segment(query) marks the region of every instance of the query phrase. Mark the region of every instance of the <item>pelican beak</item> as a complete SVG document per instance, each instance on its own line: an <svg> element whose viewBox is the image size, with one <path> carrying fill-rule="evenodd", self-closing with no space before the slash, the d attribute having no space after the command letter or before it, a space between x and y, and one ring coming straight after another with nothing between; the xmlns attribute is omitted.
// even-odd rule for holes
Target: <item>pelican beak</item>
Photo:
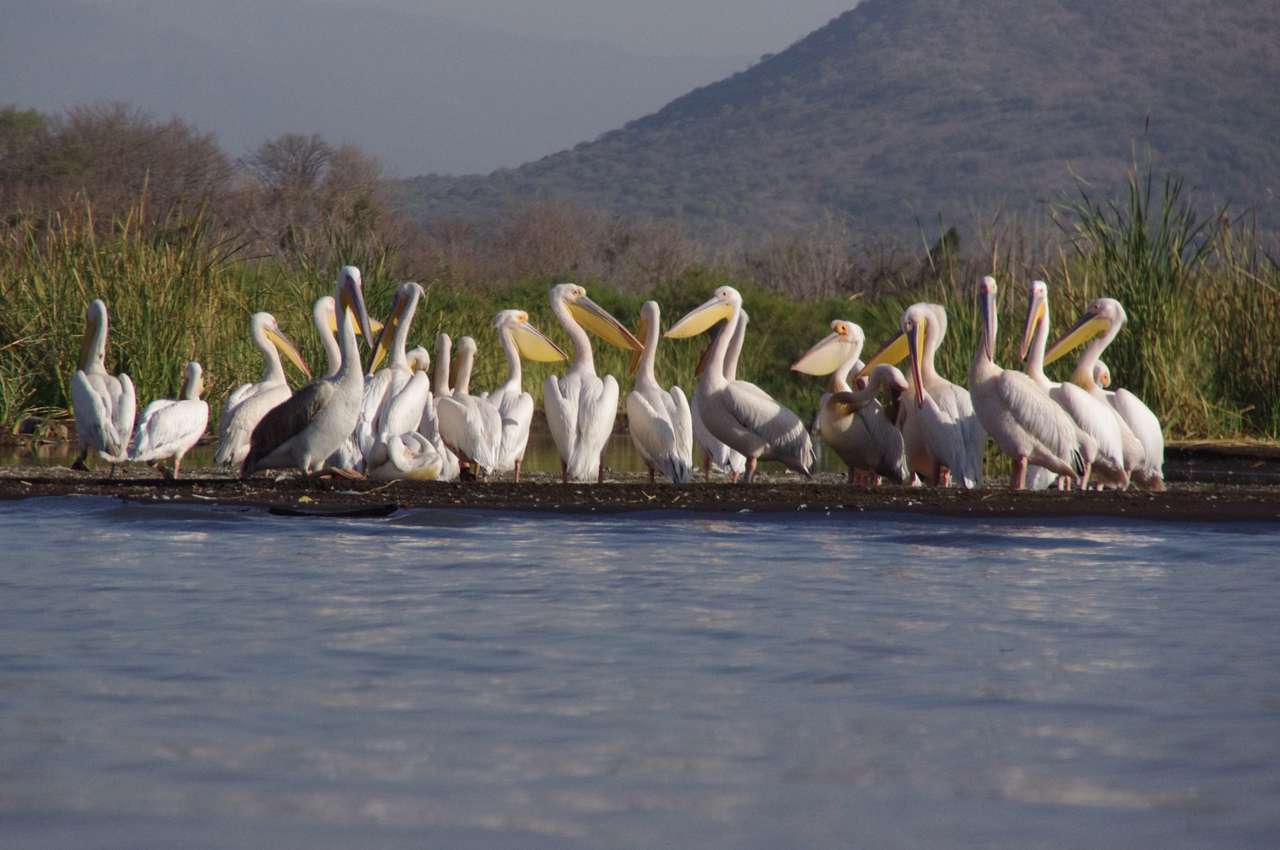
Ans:
<svg viewBox="0 0 1280 850"><path fill-rule="evenodd" d="M513 339L521 356L529 360L539 362L556 362L569 359L566 353L555 343L536 328L527 322L516 325L511 331Z"/></svg>
<svg viewBox="0 0 1280 850"><path fill-rule="evenodd" d="M824 376L835 372L848 358L850 352L849 343L843 335L832 333L809 349L801 358L791 365L791 370L814 376Z"/></svg>
<svg viewBox="0 0 1280 850"><path fill-rule="evenodd" d="M854 379L867 376L875 366L884 363L895 365L908 357L909 349L907 335L900 331L882 347L855 375Z"/></svg>
<svg viewBox="0 0 1280 850"><path fill-rule="evenodd" d="M1060 339L1052 345L1045 355L1045 365L1049 365L1075 348L1083 344L1096 336L1107 332L1110 328L1110 323L1107 319L1097 316L1090 312L1087 313Z"/></svg>
<svg viewBox="0 0 1280 850"><path fill-rule="evenodd" d="M644 353L644 347L633 351L630 358L628 374L634 375L638 369L642 357ZM636 335L636 339L647 339L649 331L648 322L645 316L641 316L638 325Z"/></svg>
<svg viewBox="0 0 1280 850"><path fill-rule="evenodd" d="M984 328L982 344L984 353L988 359L994 362L994 343L997 332L997 325L996 306L992 292L984 288L980 293L980 308L984 323Z"/></svg>
<svg viewBox="0 0 1280 850"><path fill-rule="evenodd" d="M346 277L340 295L338 310L349 310L348 316L356 320L357 333L363 333L368 344L373 344L368 341L375 340L375 334L371 324L360 284L350 277Z"/></svg>
<svg viewBox="0 0 1280 850"><path fill-rule="evenodd" d="M923 407L924 393L921 366L927 329L927 325L922 322L912 326L910 330L905 333L905 340L910 355L915 397L918 407Z"/></svg>
<svg viewBox="0 0 1280 850"><path fill-rule="evenodd" d="M397 293L393 310L387 322L378 333L374 349L374 354L369 369L371 373L375 371L386 357L392 341L407 308L409 299L403 298Z"/></svg>
<svg viewBox="0 0 1280 850"><path fill-rule="evenodd" d="M297 348L282 332L274 328L267 328L265 334L275 347L282 353L305 375L308 380L312 377L310 371Z"/></svg>
<svg viewBox="0 0 1280 850"><path fill-rule="evenodd" d="M719 298L712 298L684 316L666 332L665 337L674 339L691 337L703 333L719 321L731 318L733 314L733 309L731 304Z"/></svg>
<svg viewBox="0 0 1280 850"><path fill-rule="evenodd" d="M93 339L96 333L98 324L96 317L92 317L87 324L82 340L80 356L80 368L87 372L91 365L89 361L92 353Z"/></svg>
<svg viewBox="0 0 1280 850"><path fill-rule="evenodd" d="M1046 301L1037 295L1029 305L1023 339L1020 347L1019 356L1022 361L1026 361L1034 337L1036 333L1039 322L1044 319L1046 308Z"/></svg>
<svg viewBox="0 0 1280 850"><path fill-rule="evenodd" d="M635 351L643 349L643 345L614 317L586 296L582 295L566 305L574 318L587 330L606 342L619 348Z"/></svg>

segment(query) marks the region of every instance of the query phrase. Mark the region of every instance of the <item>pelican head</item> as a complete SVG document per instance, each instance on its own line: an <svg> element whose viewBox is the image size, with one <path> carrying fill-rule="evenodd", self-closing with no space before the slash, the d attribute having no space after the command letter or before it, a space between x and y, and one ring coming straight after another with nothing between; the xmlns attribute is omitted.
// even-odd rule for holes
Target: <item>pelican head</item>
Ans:
<svg viewBox="0 0 1280 850"><path fill-rule="evenodd" d="M728 319L742 306L742 296L734 287L722 286L715 290L711 298L698 307L689 312L666 332L666 338L688 338L704 332L720 321Z"/></svg>
<svg viewBox="0 0 1280 850"><path fill-rule="evenodd" d="M606 342L616 347L634 351L643 349L641 342L619 321L588 297L585 288L575 283L565 283L554 286L549 293L553 310L562 305L579 325Z"/></svg>
<svg viewBox="0 0 1280 850"><path fill-rule="evenodd" d="M429 352L423 346L417 346L407 352L406 357L410 371L413 372L428 372L430 368L431 360Z"/></svg>
<svg viewBox="0 0 1280 850"><path fill-rule="evenodd" d="M311 379L311 374L300 353L296 347L282 331L275 317L267 312L254 313L251 319L251 325L256 336L259 331L280 353L285 355L307 378ZM328 310L332 310L333 298L326 296L328 300ZM317 302L316 309L323 309Z"/></svg>
<svg viewBox="0 0 1280 850"><path fill-rule="evenodd" d="M996 308L998 291L997 282L993 276L988 275L983 277L978 286L979 313L983 323L983 337L980 344L982 352L988 360L994 361L994 348L997 335L997 312Z"/></svg>
<svg viewBox="0 0 1280 850"><path fill-rule="evenodd" d="M865 335L861 327L854 323L837 319L830 323L831 333L812 347L790 367L794 371L817 376L829 375L846 363L856 359L860 354L865 342Z"/></svg>
<svg viewBox="0 0 1280 850"><path fill-rule="evenodd" d="M911 305L903 314L900 325L900 332L888 341L864 366L853 378L857 379L868 376L875 367L881 364L895 365L910 356L912 360L912 373L917 405L923 405L924 391L922 376L922 363L929 339L939 340L945 335L947 324L945 309L940 305L921 302Z"/></svg>
<svg viewBox="0 0 1280 850"><path fill-rule="evenodd" d="M377 340L374 346L374 354L370 368L371 372L378 368L391 346L397 330L407 316L412 316L421 297L425 294L423 289L417 282L405 282L398 286L394 295L392 312L386 323L378 333Z"/></svg>
<svg viewBox="0 0 1280 850"><path fill-rule="evenodd" d="M82 370L88 371L95 361L101 364L105 364L105 344L96 347L96 341L100 336L105 342L108 319L106 304L100 299L93 299L88 306L86 313L86 326L82 341L80 361L80 366Z"/></svg>
<svg viewBox="0 0 1280 850"><path fill-rule="evenodd" d="M1111 383L1111 375L1108 367L1105 362L1098 360L1094 365L1092 374L1096 384L1105 389L1109 387Z"/></svg>
<svg viewBox="0 0 1280 850"><path fill-rule="evenodd" d="M355 317L357 333L363 333L367 342L374 339L374 334L367 311L363 294L361 274L356 266L345 266L339 271L337 289L335 295L336 305L339 310L349 311L348 317Z"/></svg>
<svg viewBox="0 0 1280 850"><path fill-rule="evenodd" d="M496 314L493 325L501 334L504 330L509 333L521 357L538 362L556 362L569 359L566 353L556 344L530 323L528 314L525 310L507 309Z"/></svg>
<svg viewBox="0 0 1280 850"><path fill-rule="evenodd" d="M1041 280L1034 280L1028 286L1028 310L1022 343L1020 347L1019 356L1023 362L1027 359L1034 338L1040 322L1044 321L1048 310L1048 291L1047 284Z"/></svg>
<svg viewBox="0 0 1280 850"><path fill-rule="evenodd" d="M185 371L185 377L180 398L190 400L199 399L204 387L202 366L197 362L191 361L186 364Z"/></svg>
<svg viewBox="0 0 1280 850"><path fill-rule="evenodd" d="M1111 298L1098 298L1090 304L1078 322L1061 338L1050 347L1045 356L1045 365L1050 364L1078 346L1097 336L1105 334L1114 335L1126 320L1126 314L1120 302Z"/></svg>

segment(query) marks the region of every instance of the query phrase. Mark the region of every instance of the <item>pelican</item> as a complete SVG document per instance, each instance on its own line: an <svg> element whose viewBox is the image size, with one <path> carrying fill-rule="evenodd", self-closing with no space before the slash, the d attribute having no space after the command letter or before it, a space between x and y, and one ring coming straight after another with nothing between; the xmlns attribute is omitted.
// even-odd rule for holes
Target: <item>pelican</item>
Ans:
<svg viewBox="0 0 1280 850"><path fill-rule="evenodd" d="M1036 279L1029 286L1029 300L1027 317L1020 353L1025 372L1061 407L1068 413L1079 428L1093 438L1097 445L1097 456L1091 467L1091 477L1096 484L1107 484L1125 488L1129 483L1129 471L1134 463L1126 463L1125 445L1118 418L1108 405L1075 384L1050 382L1043 370L1044 354L1050 323L1047 283Z"/></svg>
<svg viewBox="0 0 1280 850"><path fill-rule="evenodd" d="M320 298L314 303L312 313L313 323L326 355L327 368L326 376L331 378L338 374L342 363L342 355L336 338L337 322L336 302L333 296L326 295ZM327 461L326 466L337 469L356 469L363 460L353 432L343 442ZM381 326L377 321L370 319L370 329L375 333L379 333ZM357 336L362 334L357 321L349 315Z"/></svg>
<svg viewBox="0 0 1280 850"><path fill-rule="evenodd" d="M452 481L460 478L461 466L457 455L446 446L440 434L437 411L439 400L452 394L449 384L449 377L451 361L452 339L445 333L438 333L436 341L437 352L432 389L432 399L424 408L417 431L424 436L441 458L442 468L436 480Z"/></svg>
<svg viewBox="0 0 1280 850"><path fill-rule="evenodd" d="M262 379L257 383L245 383L232 390L225 401L219 421L219 443L214 459L217 464L241 465L248 453L250 437L255 426L268 411L291 396L280 356L283 352L309 380L311 374L294 344L281 332L277 320L268 312L257 312L250 318L251 334L255 345L262 353L265 363Z"/></svg>
<svg viewBox="0 0 1280 850"><path fill-rule="evenodd" d="M555 362L568 360L566 353L530 323L527 311L510 309L499 312L493 321L508 363L507 380L487 398L496 406L501 418L502 430L495 472L513 471L516 483L520 481L520 471L529 436L534 407L533 397L523 390L521 356L537 362Z"/></svg>
<svg viewBox="0 0 1280 850"><path fill-rule="evenodd" d="M348 265L339 273L335 296L341 360L336 374L309 383L267 414L254 429L250 451L242 467L242 475L246 476L259 469L296 467L308 475L325 469L327 460L352 433L358 416L363 386L363 376L355 325L359 323L367 340L373 337L363 296L359 269Z"/></svg>
<svg viewBox="0 0 1280 850"><path fill-rule="evenodd" d="M1096 445L1088 435L1080 431L1067 413L1060 407L1025 373L1003 369L994 362L997 332L996 297L997 289L994 277L987 276L982 279L979 290L980 311L983 321L983 335L972 362L969 375L970 392L978 419L1002 451L1014 460L1010 489L1025 490L1028 462L1071 479L1079 478L1083 487L1088 485L1089 459L1081 450L1082 443L1096 454Z"/></svg>
<svg viewBox="0 0 1280 850"><path fill-rule="evenodd" d="M642 304L639 336L644 338L644 349L635 356L633 369L635 376L634 388L627 396L628 429L634 444L649 469L650 482L654 482L655 470L659 470L675 484L688 483L692 464L692 418L688 400L679 385L665 391L658 383L653 369L660 332L660 308L654 300Z"/></svg>
<svg viewBox="0 0 1280 850"><path fill-rule="evenodd" d="M704 477L709 481L711 469L728 474L731 482L735 484L739 476L745 472L746 464L745 456L729 447L712 435L703 422L700 409L701 399L696 390L690 401L693 435L698 445L702 448ZM725 362L724 377L730 382L736 381L737 367L749 320L748 312L743 308L735 325L726 322L718 333L732 334ZM695 378L700 376L704 368L709 354L715 343L713 339L704 351L695 371Z"/></svg>
<svg viewBox="0 0 1280 850"><path fill-rule="evenodd" d="M947 320L945 309L939 304L917 303L906 309L901 320L901 332L886 344L855 376L861 379L880 363L895 364L910 356L912 361L909 382L916 403L900 405L898 423L903 435L908 464L912 471L926 482L948 486L954 475L962 486L971 489L981 485L983 452L986 444L986 435L975 414L970 392L940 376L934 366L935 356L946 334Z"/></svg>
<svg viewBox="0 0 1280 850"><path fill-rule="evenodd" d="M610 374L601 379L595 374L593 354L587 330L614 346L637 352L644 347L620 322L588 297L584 288L571 282L552 287L550 291L551 309L573 342L574 354L570 367L562 378L549 376L544 385L544 407L549 427L561 458L563 481L603 480L602 455L612 430L617 411L619 391L616 379Z"/></svg>
<svg viewBox="0 0 1280 850"><path fill-rule="evenodd" d="M1047 365L1081 344L1088 343L1071 376L1071 381L1096 397L1108 402L1141 444L1144 452L1143 459L1132 471L1134 481L1145 488L1164 490L1163 466L1164 440L1159 420L1143 402L1128 390L1120 389L1111 393L1104 392L1094 381L1093 371L1103 352L1119 332L1127 317L1120 302L1111 298L1099 298L1092 303L1075 326L1051 346L1044 359Z"/></svg>
<svg viewBox="0 0 1280 850"><path fill-rule="evenodd" d="M907 384L900 371L890 364L879 364L871 370L867 386L854 393L847 380L850 373L862 365L858 359L865 341L864 331L857 324L842 320L833 320L830 333L790 367L795 371L816 376L830 375L829 392L822 397L818 416L819 430L824 440L847 464L849 482L854 483L859 476L887 476L898 483L906 483L912 478L906 462L902 435L889 419L877 398L882 387L898 393L906 390Z"/></svg>
<svg viewBox="0 0 1280 850"><path fill-rule="evenodd" d="M390 401L383 414L381 428L366 459L366 470L369 478L376 480L410 479L417 480L434 480L439 478L444 466L442 454L417 429L425 409L431 405L432 396L428 371L430 360L425 349L416 348L408 353L406 360L412 372L410 379Z"/></svg>
<svg viewBox="0 0 1280 850"><path fill-rule="evenodd" d="M179 400L166 399L153 401L144 409L138 429L136 443L130 459L150 463L168 477L177 480L183 456L202 438L209 420L209 404L200 398L203 389L203 372L199 362L191 361L186 364L185 379ZM171 473L164 470L158 462L170 456L174 459Z"/></svg>
<svg viewBox="0 0 1280 850"><path fill-rule="evenodd" d="M378 335L370 368L370 376L366 379L355 434L356 443L362 459L367 459L373 450L375 442L383 432L388 409L396 397L406 386L414 375L406 351L407 339L419 301L424 294L423 288L416 282L405 282L398 287L394 296L392 313ZM389 353L389 364L383 369L376 368ZM428 384L426 400L430 401L430 388ZM416 420L408 430L416 430Z"/></svg>
<svg viewBox="0 0 1280 850"><path fill-rule="evenodd" d="M464 467L475 464L474 474L484 475L496 468L503 430L502 419L497 407L491 400L470 394L469 387L477 347L474 339L467 336L459 339L456 380L452 394L438 399L436 405L439 432L445 444L457 454Z"/></svg>
<svg viewBox="0 0 1280 850"><path fill-rule="evenodd" d="M86 327L82 342L80 364L71 381L72 404L81 451L72 468L86 471L86 457L92 448L103 458L115 464L126 460L136 412L136 401L133 383L127 374L110 375L105 368L105 354L108 336L108 312L103 300L95 299L88 306Z"/></svg>
<svg viewBox="0 0 1280 850"><path fill-rule="evenodd" d="M800 418L792 411L780 405L764 391L749 382L727 379L724 372L729 336L723 332L717 337L695 391L703 421L711 434L746 457L745 482L751 483L760 460L777 460L810 479L815 458L811 439ZM731 326L739 321L742 299L737 289L726 286L718 288L709 300L686 315L666 332L667 338L686 338L703 332L722 319L728 319Z"/></svg>

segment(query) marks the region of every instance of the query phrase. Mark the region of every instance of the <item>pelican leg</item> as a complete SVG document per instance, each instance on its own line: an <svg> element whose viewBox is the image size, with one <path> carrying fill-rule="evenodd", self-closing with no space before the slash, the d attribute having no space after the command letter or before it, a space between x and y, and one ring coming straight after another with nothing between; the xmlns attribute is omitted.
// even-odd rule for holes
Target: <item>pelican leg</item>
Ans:
<svg viewBox="0 0 1280 850"><path fill-rule="evenodd" d="M1010 490L1024 490L1026 486L1026 481L1028 462L1028 458L1024 455L1014 459L1011 476Z"/></svg>
<svg viewBox="0 0 1280 850"><path fill-rule="evenodd" d="M561 462L562 474L562 483L569 483L568 479L567 468L567 463L562 458Z"/></svg>
<svg viewBox="0 0 1280 850"><path fill-rule="evenodd" d="M873 481L872 486L878 488L882 486L883 480L882 476L878 475L873 475Z"/></svg>
<svg viewBox="0 0 1280 850"><path fill-rule="evenodd" d="M847 469L847 482L850 486L857 484L861 475L860 471L856 471L853 467L849 466Z"/></svg>
<svg viewBox="0 0 1280 850"><path fill-rule="evenodd" d="M175 456L172 473L172 479L176 481L179 477L180 466L182 459L182 455Z"/></svg>
<svg viewBox="0 0 1280 850"><path fill-rule="evenodd" d="M710 479L711 458L709 452L704 451L703 456L702 468L704 473L704 480L709 481Z"/></svg>
<svg viewBox="0 0 1280 850"><path fill-rule="evenodd" d="M88 471L86 460L89 450L88 448L83 448L77 459L71 464L70 468L74 470L83 471Z"/></svg>
<svg viewBox="0 0 1280 850"><path fill-rule="evenodd" d="M600 484L604 483L605 477L605 470L603 454L602 453L598 469L597 483Z"/></svg>
<svg viewBox="0 0 1280 850"><path fill-rule="evenodd" d="M1089 462L1085 462L1083 473L1080 479L1080 487L1081 491L1087 491L1092 471L1092 464Z"/></svg>
<svg viewBox="0 0 1280 850"><path fill-rule="evenodd" d="M951 472L948 467L938 464L935 468L935 482L938 486L947 487L951 487Z"/></svg>
<svg viewBox="0 0 1280 850"><path fill-rule="evenodd" d="M757 459L754 457L748 457L746 460L745 483L748 484L752 483L754 479L757 465Z"/></svg>
<svg viewBox="0 0 1280 850"><path fill-rule="evenodd" d="M652 465L648 465L649 478L649 482L651 485L655 483L655 470Z"/></svg>
<svg viewBox="0 0 1280 850"><path fill-rule="evenodd" d="M519 483L520 479L520 475L522 460L522 458L520 458L515 461L514 468L514 479L515 483Z"/></svg>
<svg viewBox="0 0 1280 850"><path fill-rule="evenodd" d="M737 483L739 475L736 471L730 470L730 483Z"/></svg>

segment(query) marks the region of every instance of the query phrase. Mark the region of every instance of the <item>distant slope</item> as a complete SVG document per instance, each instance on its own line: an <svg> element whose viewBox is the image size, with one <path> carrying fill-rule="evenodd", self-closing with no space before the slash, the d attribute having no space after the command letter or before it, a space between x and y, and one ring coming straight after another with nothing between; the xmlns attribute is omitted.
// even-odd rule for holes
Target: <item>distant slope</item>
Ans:
<svg viewBox="0 0 1280 850"><path fill-rule="evenodd" d="M402 203L419 219L486 216L511 203L539 197L566 197L626 214L684 218L695 230L727 225L752 231L802 227L830 210L862 229L902 233L939 215L952 222L976 211L1024 211L1071 185L1072 172L1112 188L1132 159L1135 139L1152 147L1157 169L1175 169L1194 187L1216 198L1275 212L1280 179L1280 22L1274 0L1109 0L868 0L792 46L747 70L692 92L615 132L518 168L465 178L421 177L402 184Z"/></svg>
<svg viewBox="0 0 1280 850"><path fill-rule="evenodd" d="M334 142L356 142L403 175L437 170L457 173L522 162L611 128L691 88L746 65L745 58L655 58L630 55L601 44L518 36L422 14L312 0L109 0L41 0L7 3L0 17L0 103L49 110L104 99L128 101L162 118L174 113L217 135L227 150L237 155L280 132L317 132Z"/></svg>

